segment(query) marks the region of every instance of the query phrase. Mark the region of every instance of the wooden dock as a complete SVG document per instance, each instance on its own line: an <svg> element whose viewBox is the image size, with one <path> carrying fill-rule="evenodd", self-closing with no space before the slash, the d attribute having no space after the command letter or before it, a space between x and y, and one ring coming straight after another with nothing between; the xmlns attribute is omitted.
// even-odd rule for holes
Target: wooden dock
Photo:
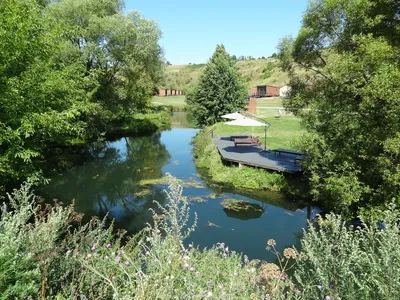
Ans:
<svg viewBox="0 0 400 300"><path fill-rule="evenodd" d="M299 163L299 155L282 153L283 154L277 154L272 151L267 152L261 151L263 148L257 145L239 145L235 147L234 142L230 140L230 136L214 136L213 140L216 145L223 160L236 163L240 165L246 165L276 171L287 173L297 173L301 171L301 167Z"/></svg>

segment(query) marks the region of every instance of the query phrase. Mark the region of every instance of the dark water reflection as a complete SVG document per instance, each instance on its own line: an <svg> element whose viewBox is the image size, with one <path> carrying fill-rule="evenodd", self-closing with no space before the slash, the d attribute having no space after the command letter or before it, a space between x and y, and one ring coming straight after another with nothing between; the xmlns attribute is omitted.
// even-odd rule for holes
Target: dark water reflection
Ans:
<svg viewBox="0 0 400 300"><path fill-rule="evenodd" d="M53 179L50 184L42 188L41 193L48 198L57 198L66 203L70 203L74 200L77 211L90 215L103 216L107 214L111 218L115 218L117 226L135 232L151 221L151 213L148 208L156 208L152 200L157 200L161 205L165 203L164 185L143 185L143 180L157 179L168 173L187 182L191 182L191 186L184 189L184 195L192 200L191 211L197 213L199 218L198 227L187 242L193 242L202 247L209 247L218 242L225 242L233 250L244 253L253 258L273 260L274 256L265 250L266 242L270 237L277 241L279 250L292 245L297 245L307 218L307 208L303 205L287 199L281 194L271 192L235 191L225 188L208 186L199 174L193 161L192 147L189 143L198 130L189 128L173 128L172 130L145 137L123 138L113 142L107 142L96 148L96 159ZM265 211L256 215L233 215L225 212L220 202L229 198L249 201L262 207ZM311 217L319 211L313 207L309 211Z"/></svg>

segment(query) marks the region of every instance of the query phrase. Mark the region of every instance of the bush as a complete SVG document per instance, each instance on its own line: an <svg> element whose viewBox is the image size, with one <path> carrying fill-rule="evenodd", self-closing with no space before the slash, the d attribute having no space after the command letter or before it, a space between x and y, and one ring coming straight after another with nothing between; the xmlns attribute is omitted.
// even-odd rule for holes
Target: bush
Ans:
<svg viewBox="0 0 400 300"><path fill-rule="evenodd" d="M347 226L339 216L327 214L326 219L319 219L318 224L319 229L312 226L305 233L301 242L302 248L302 257L298 260L295 274L295 278L302 287L306 296L315 299L322 299L328 295L333 299L400 299L400 233L398 221L400 217L400 212L392 203L386 211L381 211L382 223L370 220L357 227Z"/></svg>

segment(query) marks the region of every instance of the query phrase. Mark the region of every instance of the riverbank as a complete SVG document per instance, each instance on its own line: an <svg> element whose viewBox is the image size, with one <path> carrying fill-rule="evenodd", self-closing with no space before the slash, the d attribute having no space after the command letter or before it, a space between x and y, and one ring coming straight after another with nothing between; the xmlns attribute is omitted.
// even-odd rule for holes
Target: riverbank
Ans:
<svg viewBox="0 0 400 300"><path fill-rule="evenodd" d="M217 148L208 134L206 134L207 129L205 129L197 134L193 141L193 149L195 160L197 167L205 171L208 177L212 182L220 184L226 184L236 188L257 189L263 189L273 191L281 191L288 190L289 185L286 178L282 174L267 172L265 170L248 167L245 166L241 168L228 166L224 166Z"/></svg>

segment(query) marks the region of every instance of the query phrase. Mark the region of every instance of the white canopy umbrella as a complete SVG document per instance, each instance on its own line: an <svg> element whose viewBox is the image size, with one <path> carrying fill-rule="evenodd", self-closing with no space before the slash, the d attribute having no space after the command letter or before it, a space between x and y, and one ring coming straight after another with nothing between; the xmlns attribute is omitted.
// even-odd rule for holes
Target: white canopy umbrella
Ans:
<svg viewBox="0 0 400 300"><path fill-rule="evenodd" d="M237 126L261 126L259 127L264 126L265 135L264 150L265 152L266 150L266 140L267 124L261 122L250 118L244 117L242 119L238 119L233 121L225 122L224 124L228 125Z"/></svg>
<svg viewBox="0 0 400 300"><path fill-rule="evenodd" d="M237 112L233 112L235 113L226 114L221 116L223 118L236 120L246 118L246 117Z"/></svg>
<svg viewBox="0 0 400 300"><path fill-rule="evenodd" d="M225 122L224 124L236 126L265 126L267 125L263 123L253 119L245 117L241 118L243 119L237 119L233 121Z"/></svg>

